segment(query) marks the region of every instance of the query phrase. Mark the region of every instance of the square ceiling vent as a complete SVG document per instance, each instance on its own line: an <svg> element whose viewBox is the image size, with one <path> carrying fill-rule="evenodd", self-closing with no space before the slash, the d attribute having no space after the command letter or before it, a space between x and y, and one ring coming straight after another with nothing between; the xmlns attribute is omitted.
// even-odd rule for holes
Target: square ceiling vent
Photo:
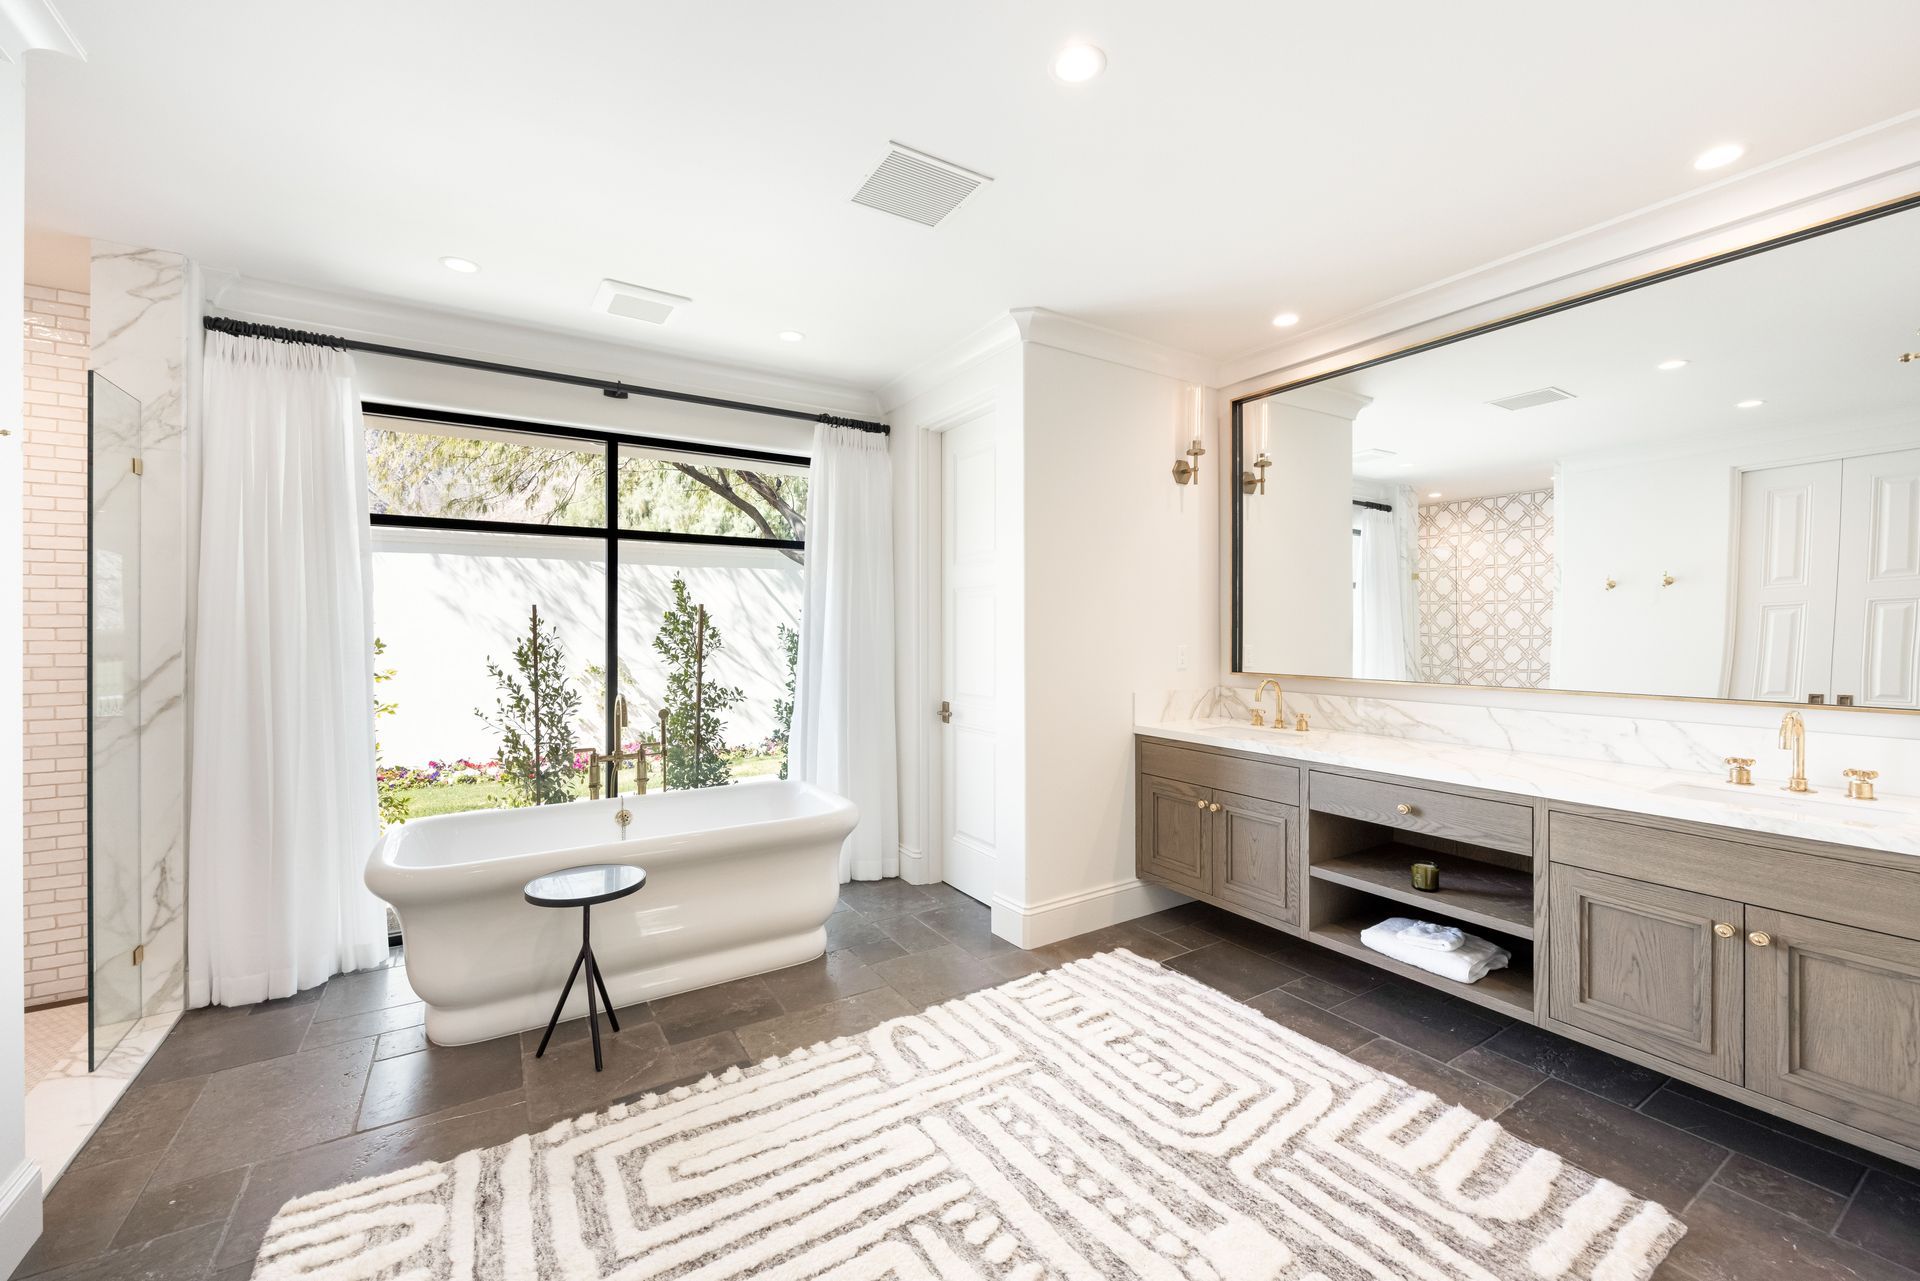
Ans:
<svg viewBox="0 0 1920 1281"><path fill-rule="evenodd" d="M690 298L607 278L602 280L596 292L593 303L594 309L625 318L657 324L663 324L677 308L692 302Z"/></svg>
<svg viewBox="0 0 1920 1281"><path fill-rule="evenodd" d="M1556 387L1547 387L1489 401L1490 405L1510 411L1518 411L1576 398L1574 394Z"/></svg>
<svg viewBox="0 0 1920 1281"><path fill-rule="evenodd" d="M887 155L851 199L855 202L931 228L937 225L991 178L892 141Z"/></svg>

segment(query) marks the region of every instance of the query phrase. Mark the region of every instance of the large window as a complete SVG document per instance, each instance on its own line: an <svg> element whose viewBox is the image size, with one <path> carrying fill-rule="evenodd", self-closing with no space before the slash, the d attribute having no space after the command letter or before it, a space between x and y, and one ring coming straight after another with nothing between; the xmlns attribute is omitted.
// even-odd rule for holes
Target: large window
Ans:
<svg viewBox="0 0 1920 1281"><path fill-rule="evenodd" d="M649 791L779 776L784 770L807 507L806 459L370 404L365 407L377 657L376 712L383 814L389 822L462 810L559 801L587 794L589 753L608 751L616 697L629 717L618 747L645 755ZM630 765L619 774L622 791L636 785Z"/></svg>

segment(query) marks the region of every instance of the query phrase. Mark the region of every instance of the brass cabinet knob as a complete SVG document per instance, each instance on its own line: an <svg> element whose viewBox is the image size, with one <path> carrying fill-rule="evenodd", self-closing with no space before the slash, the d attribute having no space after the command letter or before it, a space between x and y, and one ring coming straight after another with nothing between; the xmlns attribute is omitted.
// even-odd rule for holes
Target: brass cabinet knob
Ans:
<svg viewBox="0 0 1920 1281"><path fill-rule="evenodd" d="M1196 799L1196 806L1201 809L1205 809L1209 803L1204 799Z"/></svg>
<svg viewBox="0 0 1920 1281"><path fill-rule="evenodd" d="M1731 938L1735 932L1735 927L1729 923L1719 922L1713 925L1713 932L1720 938Z"/></svg>
<svg viewBox="0 0 1920 1281"><path fill-rule="evenodd" d="M1772 943L1771 935L1763 931L1756 931L1749 934L1749 942L1756 946L1765 947Z"/></svg>
<svg viewBox="0 0 1920 1281"><path fill-rule="evenodd" d="M1222 809L1222 805L1216 802L1210 804L1208 808L1210 812L1218 812Z"/></svg>
<svg viewBox="0 0 1920 1281"><path fill-rule="evenodd" d="M1403 816L1408 816L1414 814L1414 808L1411 804L1402 802L1396 805L1395 809L1397 813Z"/></svg>

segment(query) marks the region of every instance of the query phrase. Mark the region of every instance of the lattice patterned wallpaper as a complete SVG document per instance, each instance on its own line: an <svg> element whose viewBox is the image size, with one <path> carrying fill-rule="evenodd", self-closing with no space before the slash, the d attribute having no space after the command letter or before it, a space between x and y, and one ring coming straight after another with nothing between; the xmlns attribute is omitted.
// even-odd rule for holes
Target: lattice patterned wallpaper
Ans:
<svg viewBox="0 0 1920 1281"><path fill-rule="evenodd" d="M1419 562L1418 600L1420 651L1425 681L1524 688L1548 685L1552 624L1554 519L1552 490L1532 491L1430 504L1420 507L1418 516Z"/></svg>

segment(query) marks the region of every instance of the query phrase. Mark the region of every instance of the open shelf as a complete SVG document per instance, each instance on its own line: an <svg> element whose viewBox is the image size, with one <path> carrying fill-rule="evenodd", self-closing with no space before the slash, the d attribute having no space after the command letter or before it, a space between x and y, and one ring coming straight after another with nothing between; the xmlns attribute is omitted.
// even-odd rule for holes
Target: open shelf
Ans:
<svg viewBox="0 0 1920 1281"><path fill-rule="evenodd" d="M1397 844L1389 844L1311 865L1311 877L1343 884L1377 896L1409 904L1426 911L1527 939L1533 939L1533 873L1466 858ZM1409 866L1419 860L1438 864L1440 890L1429 892L1412 889L1409 879Z"/></svg>
<svg viewBox="0 0 1920 1281"><path fill-rule="evenodd" d="M1368 947L1361 940L1362 930L1377 922L1377 918L1370 920L1353 919L1337 921L1309 929L1308 939L1390 972L1531 1023L1534 1019L1533 979L1526 956L1516 953L1509 968L1491 972L1475 984L1455 981L1402 962Z"/></svg>

